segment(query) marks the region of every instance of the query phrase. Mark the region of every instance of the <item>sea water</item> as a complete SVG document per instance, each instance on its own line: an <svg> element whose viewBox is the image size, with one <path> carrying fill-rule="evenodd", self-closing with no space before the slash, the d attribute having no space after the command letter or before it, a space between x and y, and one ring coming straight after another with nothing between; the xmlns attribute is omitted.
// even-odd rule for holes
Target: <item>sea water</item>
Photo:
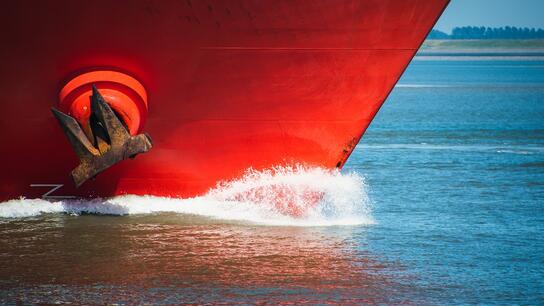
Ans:
<svg viewBox="0 0 544 306"><path fill-rule="evenodd" d="M235 303L442 304L544 304L544 85L544 61L489 61L416 61L410 65L341 172L299 166L272 169L264 172L249 171L244 177L232 182L224 182L202 197L185 199L128 196L88 201L48 201L37 199L18 199L0 204L0 303L114 303L118 304ZM278 185L282 199L308 209L302 216L291 217L278 210ZM310 195L316 192L321 195L318 204Z"/></svg>

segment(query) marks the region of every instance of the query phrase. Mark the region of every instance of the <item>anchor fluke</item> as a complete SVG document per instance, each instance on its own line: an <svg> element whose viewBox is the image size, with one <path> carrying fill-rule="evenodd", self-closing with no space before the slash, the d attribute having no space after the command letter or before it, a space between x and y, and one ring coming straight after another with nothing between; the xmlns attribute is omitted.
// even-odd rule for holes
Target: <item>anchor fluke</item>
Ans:
<svg viewBox="0 0 544 306"><path fill-rule="evenodd" d="M149 135L146 133L131 136L127 129L111 108L106 102L93 84L91 98L91 115L89 119L90 130L92 134L88 137L83 131L78 122L72 117L52 107L52 113L58 121L70 143L80 160L80 164L70 173L76 186L79 187L89 179L94 177L102 171L123 160L128 158L132 158L138 154L148 152L152 147L152 141Z"/></svg>

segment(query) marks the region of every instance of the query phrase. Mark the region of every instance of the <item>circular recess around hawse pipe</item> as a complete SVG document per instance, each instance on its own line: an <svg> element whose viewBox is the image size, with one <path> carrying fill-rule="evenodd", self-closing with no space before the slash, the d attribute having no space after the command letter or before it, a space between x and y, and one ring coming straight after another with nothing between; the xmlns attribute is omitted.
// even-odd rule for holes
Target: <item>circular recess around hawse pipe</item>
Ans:
<svg viewBox="0 0 544 306"><path fill-rule="evenodd" d="M83 129L87 128L91 111L89 98L92 94L92 86L94 85L112 109L120 118L133 136L143 131L148 108L146 91L143 85L133 77L121 72L108 70L98 70L84 73L83 73L70 80L61 90L59 94L60 101L59 105L59 109L73 117L79 122Z"/></svg>

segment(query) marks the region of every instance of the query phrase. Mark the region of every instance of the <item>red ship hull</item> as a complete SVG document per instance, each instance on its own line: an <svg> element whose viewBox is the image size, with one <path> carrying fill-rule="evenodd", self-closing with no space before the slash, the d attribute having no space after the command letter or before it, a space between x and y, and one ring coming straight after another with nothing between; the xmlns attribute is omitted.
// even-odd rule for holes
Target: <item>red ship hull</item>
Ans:
<svg viewBox="0 0 544 306"><path fill-rule="evenodd" d="M260 169L281 165L301 164L329 168L341 167L447 4L447 0L273 1L186 1L15 1L2 5L0 36L2 40L0 75L1 110L0 129L1 149L0 200L21 197L39 197L49 190L31 185L40 184L63 185L56 195L93 196L103 197L124 194L188 197L203 194L219 182L236 178L249 168ZM144 129L153 137L153 149L131 161L123 161L76 189L68 173L80 162L49 110L59 104L59 90L73 77L86 71L105 68L124 72L139 80L148 93L148 113Z"/></svg>

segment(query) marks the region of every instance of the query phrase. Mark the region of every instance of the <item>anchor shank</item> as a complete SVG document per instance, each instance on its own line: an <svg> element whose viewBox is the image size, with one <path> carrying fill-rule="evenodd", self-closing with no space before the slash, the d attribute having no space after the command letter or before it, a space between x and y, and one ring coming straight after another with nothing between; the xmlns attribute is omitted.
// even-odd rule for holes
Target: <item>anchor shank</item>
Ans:
<svg viewBox="0 0 544 306"><path fill-rule="evenodd" d="M138 154L148 152L152 147L152 141L148 134L139 134L132 137L126 128L111 108L106 102L95 86L93 84L92 88L90 125L94 139L89 140L75 119L69 115L65 114L52 107L52 112L57 119L75 152L80 160L80 164L73 170L71 174L77 188L78 187L108 168L128 158L132 158Z"/></svg>

